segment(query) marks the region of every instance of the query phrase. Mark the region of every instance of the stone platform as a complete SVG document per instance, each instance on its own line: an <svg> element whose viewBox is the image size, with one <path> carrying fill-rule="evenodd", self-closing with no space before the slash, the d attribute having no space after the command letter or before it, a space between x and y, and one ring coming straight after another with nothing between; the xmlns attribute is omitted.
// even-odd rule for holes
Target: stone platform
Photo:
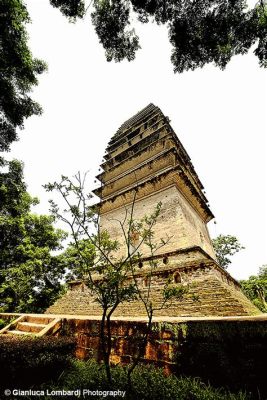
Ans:
<svg viewBox="0 0 267 400"><path fill-rule="evenodd" d="M247 298L241 290L240 285L207 254L199 246L153 257L158 265L151 278L150 297L154 309L158 308L153 315L160 317L190 317L213 316L233 316L256 315L261 313ZM78 281L71 283L70 287L66 294L58 300L45 313L100 316L102 312L101 308L84 282ZM182 285L189 289L181 300L175 300L167 303L167 307L159 309L163 301L163 290L167 279L171 279L174 285ZM113 316L142 317L146 316L146 310L140 299L120 304ZM149 259L143 258L142 267L137 269L135 276L143 294L149 289L146 287L149 268Z"/></svg>

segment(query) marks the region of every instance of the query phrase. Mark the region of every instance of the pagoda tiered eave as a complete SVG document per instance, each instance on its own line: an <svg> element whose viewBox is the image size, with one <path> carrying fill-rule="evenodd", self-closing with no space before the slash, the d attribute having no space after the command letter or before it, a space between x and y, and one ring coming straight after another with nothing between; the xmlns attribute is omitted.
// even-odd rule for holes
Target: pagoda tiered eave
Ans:
<svg viewBox="0 0 267 400"><path fill-rule="evenodd" d="M171 167L163 171L152 177L149 177L143 180L133 184L111 195L101 199L99 203L101 214L103 214L112 210L132 203L134 197L136 202L144 197L146 197L174 185L179 191L199 214L205 223L209 222L214 216L205 200L199 196L199 194L188 178L178 165L177 167ZM100 197L98 193L94 192Z"/></svg>

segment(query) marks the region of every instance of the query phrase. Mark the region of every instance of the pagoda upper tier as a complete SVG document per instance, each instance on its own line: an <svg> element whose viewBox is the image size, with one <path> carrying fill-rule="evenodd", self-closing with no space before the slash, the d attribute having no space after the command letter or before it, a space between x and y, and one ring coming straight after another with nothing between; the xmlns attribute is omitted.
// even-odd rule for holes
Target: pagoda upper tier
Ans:
<svg viewBox="0 0 267 400"><path fill-rule="evenodd" d="M104 158L105 160L101 166L104 171L96 177L101 183L101 187L93 191L101 200L101 214L131 202L133 191L137 191L137 199L175 184L178 190L183 194L206 223L214 217L203 192L203 186L196 173L189 156L172 128L168 117L163 114L159 107L150 104L121 125L108 144Z"/></svg>

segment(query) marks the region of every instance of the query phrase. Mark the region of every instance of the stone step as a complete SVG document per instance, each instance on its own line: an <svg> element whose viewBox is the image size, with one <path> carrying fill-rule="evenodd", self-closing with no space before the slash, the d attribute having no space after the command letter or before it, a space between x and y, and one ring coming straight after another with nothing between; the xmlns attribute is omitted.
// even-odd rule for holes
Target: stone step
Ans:
<svg viewBox="0 0 267 400"><path fill-rule="evenodd" d="M47 324L43 324L30 322L19 322L16 327L17 330L25 332L37 333L39 332L47 326Z"/></svg>
<svg viewBox="0 0 267 400"><path fill-rule="evenodd" d="M24 322L28 322L30 323L46 325L52 322L53 318L49 318L45 316L44 317L40 316L35 316L27 315L26 317L26 321Z"/></svg>
<svg viewBox="0 0 267 400"><path fill-rule="evenodd" d="M33 333L29 332L22 331L18 330L9 330L7 333L10 335L34 335Z"/></svg>
<svg viewBox="0 0 267 400"><path fill-rule="evenodd" d="M62 326L61 322L61 318L57 318L49 316L43 315L26 315L24 314L19 317L12 323L8 325L2 330L2 334L22 336L24 335L33 336L54 335L58 333Z"/></svg>

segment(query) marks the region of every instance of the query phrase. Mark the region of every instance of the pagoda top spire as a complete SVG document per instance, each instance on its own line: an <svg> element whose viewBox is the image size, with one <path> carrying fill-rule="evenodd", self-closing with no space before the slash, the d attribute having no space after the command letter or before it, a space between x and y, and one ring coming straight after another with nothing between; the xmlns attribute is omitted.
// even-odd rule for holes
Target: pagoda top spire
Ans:
<svg viewBox="0 0 267 400"><path fill-rule="evenodd" d="M122 137L128 134L128 131L147 119L149 119L152 115L161 113L163 116L163 114L159 107L156 106L152 103L148 105L133 116L124 122L118 129L111 139L108 145L110 145L108 147L112 146L115 142L119 141Z"/></svg>

